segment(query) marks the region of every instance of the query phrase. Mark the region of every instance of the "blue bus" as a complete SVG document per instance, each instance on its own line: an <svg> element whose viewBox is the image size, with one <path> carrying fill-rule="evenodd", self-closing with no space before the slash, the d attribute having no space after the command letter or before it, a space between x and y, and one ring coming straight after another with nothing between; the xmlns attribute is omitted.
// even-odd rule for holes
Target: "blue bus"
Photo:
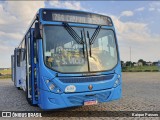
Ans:
<svg viewBox="0 0 160 120"><path fill-rule="evenodd" d="M41 109L46 110L56 109L70 107L88 105L95 105L104 102L115 100L121 98L122 88L121 63L120 60L117 40L114 26L112 21L110 17L100 14L82 11L62 9L41 8L38 11L30 25L22 40L17 48L15 48L14 53L11 57L12 64L12 80L17 88L25 91L27 101L31 105L38 105Z"/></svg>

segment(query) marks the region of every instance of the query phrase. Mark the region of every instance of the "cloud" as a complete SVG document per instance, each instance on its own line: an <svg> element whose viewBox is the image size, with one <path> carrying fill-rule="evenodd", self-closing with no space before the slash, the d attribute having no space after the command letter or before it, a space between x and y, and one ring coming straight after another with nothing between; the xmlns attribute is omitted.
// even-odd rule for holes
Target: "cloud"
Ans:
<svg viewBox="0 0 160 120"><path fill-rule="evenodd" d="M5 56L0 58L0 67L9 67L10 65L10 55L14 53L13 52L14 48L18 45L22 38L29 25L35 14L40 7L45 7L44 1L33 2L33 1L11 1L7 2L0 3L0 56ZM117 36L119 43L121 56L122 60L126 61L129 60L129 48L131 45L132 49L132 56L133 61L137 61L138 59L142 58L149 61L154 61L159 58L160 58L160 55L158 51L160 51L159 47L160 43L160 35L155 35L150 33L150 31L149 27L147 23L127 21L125 22L121 21L119 18L123 16L133 16L135 12L129 11L123 11L120 15L120 17L112 15L108 15L112 18L116 28ZM49 5L55 8L63 8L79 10L87 10L90 8L83 8L80 2L74 1L48 1ZM149 6L151 11L153 8L158 11L160 11L160 7L158 7L156 3L152 4ZM143 7L142 8L138 8L134 11L143 11Z"/></svg>
<svg viewBox="0 0 160 120"><path fill-rule="evenodd" d="M63 8L68 9L81 10L86 10L81 6L80 2L74 1L62 1L56 0L54 1L50 1L49 4L54 7L57 8Z"/></svg>
<svg viewBox="0 0 160 120"><path fill-rule="evenodd" d="M123 11L120 16L133 16L135 14L131 11Z"/></svg>
<svg viewBox="0 0 160 120"><path fill-rule="evenodd" d="M159 49L160 41L160 35L151 33L151 29L149 25L151 23L146 23L135 21L133 22L132 20L128 21L122 21L119 16L116 16L112 14L101 13L101 14L109 16L112 18L116 31L116 33L119 45L120 55L121 60L125 61L129 61L130 59L130 48L131 46L132 61L136 62L140 59L143 59L147 61L156 61L160 60L160 53L159 55L160 47Z"/></svg>
<svg viewBox="0 0 160 120"><path fill-rule="evenodd" d="M29 1L31 2L21 1L10 1L8 2L4 2L0 4L0 27L0 39L1 43L3 41L7 42L8 41L13 41L17 43L20 42L23 36L25 31L27 30L28 26L36 13L40 7L44 7L44 2L40 1L36 2ZM18 8L17 6L18 4Z"/></svg>
<svg viewBox="0 0 160 120"><path fill-rule="evenodd" d="M125 21L125 22L120 19L119 18L118 16L110 15L114 23L120 38L123 38L120 40L127 40L132 41L139 44L139 43L152 42L159 42L160 36L159 34L152 34L149 27L149 23L145 23L136 21L135 22L131 21Z"/></svg>
<svg viewBox="0 0 160 120"><path fill-rule="evenodd" d="M15 31L20 32L25 30L28 26L28 25L31 21L36 13L40 7L44 7L44 2L40 1L36 2L28 1L30 2L22 1L8 1L10 2L5 2L0 4L0 24L1 26L0 31L7 32L12 32L14 33ZM17 6L18 4L18 8ZM25 28L23 29L21 28ZM7 30L9 31L6 31Z"/></svg>
<svg viewBox="0 0 160 120"><path fill-rule="evenodd" d="M160 12L160 2L154 1L155 2L151 2L149 5L149 9L147 10L151 11L155 11Z"/></svg>
<svg viewBox="0 0 160 120"><path fill-rule="evenodd" d="M135 9L135 11L144 11L145 8L144 7L140 7L140 8Z"/></svg>
<svg viewBox="0 0 160 120"><path fill-rule="evenodd" d="M129 39L130 41L134 41L141 42L147 39L144 38L144 36L148 35L147 32L147 24L142 23L130 22L123 22L119 19L117 18L119 17L113 16L112 17L112 18L114 22L116 29L117 27L117 32L120 36L119 37L124 40L128 40Z"/></svg>
<svg viewBox="0 0 160 120"><path fill-rule="evenodd" d="M0 45L0 56L6 56L0 59L0 67L6 67L10 66L10 55L14 53L13 52L14 48L18 46L24 35L24 34L28 28L31 21L38 10L40 8L46 7L44 1L5 1L0 3ZM47 3L51 4L49 5L55 8L63 8L79 10L86 10L81 6L80 2L72 1L60 1L56 0L58 1L50 1ZM9 60L9 62L5 62L8 60Z"/></svg>
<svg viewBox="0 0 160 120"><path fill-rule="evenodd" d="M155 11L155 8L151 7L150 9L149 7L149 11Z"/></svg>
<svg viewBox="0 0 160 120"><path fill-rule="evenodd" d="M112 18L116 31L119 45L120 53L121 60L125 61L129 61L130 59L130 46L132 50L132 61L138 62L137 61L142 58L147 61L158 61L160 58L160 53L159 55L160 47L159 49L160 41L160 35L151 33L149 25L149 23L146 23L135 21L134 22L130 20L131 21L122 21L119 16L116 16L112 14L101 13L101 14L109 16Z"/></svg>
<svg viewBox="0 0 160 120"><path fill-rule="evenodd" d="M116 16L111 15L111 19L112 18L115 25L119 42L120 51L122 60L126 61L129 60L129 47L132 47L132 59L133 61L137 61L138 59L142 58L149 61L154 61L160 59L160 55L158 51L160 51L159 44L160 46L160 35L156 34L151 34L149 29L148 24L144 23L132 22L131 21L127 22L123 22Z"/></svg>
<svg viewBox="0 0 160 120"><path fill-rule="evenodd" d="M5 2L3 7L5 12L9 13L10 15L16 17L18 19L25 20L29 20L29 21L33 18L35 14L38 10L40 7L44 7L44 2L42 1L35 1L37 2L29 1L8 1L10 2ZM16 6L18 5L19 7Z"/></svg>
<svg viewBox="0 0 160 120"><path fill-rule="evenodd" d="M22 39L23 36L34 16L38 10L40 8L45 6L44 1L35 1L37 2L31 1L4 1L6 2L1 2L0 7L0 46L0 56L5 56L0 58L0 67L10 67L10 57L13 52L14 48L18 46L18 45Z"/></svg>

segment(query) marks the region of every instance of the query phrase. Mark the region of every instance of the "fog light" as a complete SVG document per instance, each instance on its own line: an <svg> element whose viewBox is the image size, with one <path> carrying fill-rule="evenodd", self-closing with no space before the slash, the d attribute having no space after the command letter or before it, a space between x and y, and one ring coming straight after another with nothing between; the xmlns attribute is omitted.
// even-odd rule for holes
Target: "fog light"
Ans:
<svg viewBox="0 0 160 120"><path fill-rule="evenodd" d="M50 90L52 90L56 87L55 86L54 84L50 84L49 87Z"/></svg>
<svg viewBox="0 0 160 120"><path fill-rule="evenodd" d="M117 87L118 86L120 82L118 78L115 82L113 87Z"/></svg>
<svg viewBox="0 0 160 120"><path fill-rule="evenodd" d="M57 91L57 93L60 93L61 92L58 88Z"/></svg>
<svg viewBox="0 0 160 120"><path fill-rule="evenodd" d="M50 81L51 80L46 80L46 83L49 83Z"/></svg>

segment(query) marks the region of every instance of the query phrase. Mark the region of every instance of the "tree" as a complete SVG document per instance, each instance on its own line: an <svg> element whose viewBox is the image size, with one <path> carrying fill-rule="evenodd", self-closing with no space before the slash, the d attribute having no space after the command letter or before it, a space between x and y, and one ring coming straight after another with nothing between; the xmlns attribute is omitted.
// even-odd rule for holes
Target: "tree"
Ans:
<svg viewBox="0 0 160 120"><path fill-rule="evenodd" d="M133 66L131 61L127 61L126 64L126 66Z"/></svg>
<svg viewBox="0 0 160 120"><path fill-rule="evenodd" d="M124 61L121 61L121 65L123 68L124 62Z"/></svg>
<svg viewBox="0 0 160 120"><path fill-rule="evenodd" d="M140 62L144 65L146 65L146 61L142 60L144 59L139 59L138 62Z"/></svg>
<svg viewBox="0 0 160 120"><path fill-rule="evenodd" d="M135 62L132 63L133 65L137 63Z"/></svg>

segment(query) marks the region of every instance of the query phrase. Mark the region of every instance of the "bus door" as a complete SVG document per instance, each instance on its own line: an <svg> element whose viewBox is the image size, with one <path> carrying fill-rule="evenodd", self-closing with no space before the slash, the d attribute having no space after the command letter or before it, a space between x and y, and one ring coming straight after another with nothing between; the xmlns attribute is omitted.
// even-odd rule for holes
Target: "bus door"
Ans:
<svg viewBox="0 0 160 120"><path fill-rule="evenodd" d="M27 90L26 88L27 92L27 98L29 99L27 99L32 105L37 104L37 100L36 96L37 92L36 86L37 86L35 74L36 69L35 58L35 53L34 49L35 49L33 33L34 33L34 29L32 28L31 28L26 37L26 42L27 52L26 56L27 55L26 65L27 73L27 77L26 75L27 81L26 86Z"/></svg>

